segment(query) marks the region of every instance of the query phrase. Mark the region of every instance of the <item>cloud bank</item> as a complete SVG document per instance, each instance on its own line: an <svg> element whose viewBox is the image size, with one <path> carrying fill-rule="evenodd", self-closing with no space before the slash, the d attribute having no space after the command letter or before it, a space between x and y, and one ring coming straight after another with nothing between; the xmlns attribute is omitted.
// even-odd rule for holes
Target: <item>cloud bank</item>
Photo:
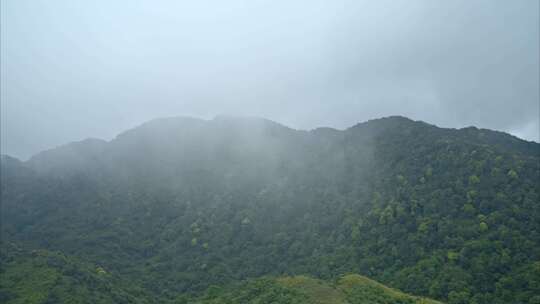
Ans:
<svg viewBox="0 0 540 304"><path fill-rule="evenodd" d="M164 116L187 115L209 118L219 114L262 116L296 128L307 129L322 126L345 128L362 121L389 115L401 115L446 127L463 127L472 125L509 132L525 139L539 141L539 2L532 0L515 1L493 0L463 1L161 1L49 1L7 0L1 2L1 152L24 158L44 149L88 137L111 138L119 132L153 118Z"/></svg>

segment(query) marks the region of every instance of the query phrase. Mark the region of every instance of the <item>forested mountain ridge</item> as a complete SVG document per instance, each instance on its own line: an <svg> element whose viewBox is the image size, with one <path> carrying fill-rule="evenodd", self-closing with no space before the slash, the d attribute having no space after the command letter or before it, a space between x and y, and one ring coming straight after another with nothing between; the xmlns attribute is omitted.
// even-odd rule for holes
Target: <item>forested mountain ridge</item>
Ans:
<svg viewBox="0 0 540 304"><path fill-rule="evenodd" d="M237 280L268 275L308 275L330 280L347 273L360 273L405 291L454 303L540 303L540 170L540 144L521 140L503 133L473 128L456 130L440 128L401 117L391 117L365 122L342 131L326 128L304 131L294 130L267 120L252 118L220 117L209 121L187 118L171 118L155 120L121 134L111 141L87 140L41 153L26 162L2 156L2 242L26 248L46 249L68 255L103 269L142 289L152 297L172 301L180 294L197 294L212 285L228 284Z"/></svg>

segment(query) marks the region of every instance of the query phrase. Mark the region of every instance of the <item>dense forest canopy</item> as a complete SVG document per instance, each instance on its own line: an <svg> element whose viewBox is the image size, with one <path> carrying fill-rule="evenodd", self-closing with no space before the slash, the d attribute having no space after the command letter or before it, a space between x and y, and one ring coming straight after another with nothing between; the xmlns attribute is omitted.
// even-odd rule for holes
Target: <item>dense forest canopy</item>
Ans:
<svg viewBox="0 0 540 304"><path fill-rule="evenodd" d="M188 118L168 118L151 121L121 134L111 141L88 139L37 154L25 163L4 154L1 165L2 241L0 298L8 303L90 302L95 303L234 303L240 299L247 303L306 303L307 295L290 286L294 282L331 289L348 303L418 303L411 297L383 302L392 295L373 296L369 287L352 287L343 283L358 273L405 292L450 303L540 303L540 145L499 132L476 128L446 129L401 117L391 117L364 122L344 130L321 128L309 131L295 130L261 118L223 117L207 120Z"/></svg>

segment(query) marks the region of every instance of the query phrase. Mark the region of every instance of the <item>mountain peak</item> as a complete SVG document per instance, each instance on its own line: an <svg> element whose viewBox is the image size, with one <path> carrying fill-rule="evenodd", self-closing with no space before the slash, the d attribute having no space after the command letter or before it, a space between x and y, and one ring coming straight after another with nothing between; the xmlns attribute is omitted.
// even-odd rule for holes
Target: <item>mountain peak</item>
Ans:
<svg viewBox="0 0 540 304"><path fill-rule="evenodd" d="M246 128L254 127L273 128L292 129L275 121L264 118L255 116L245 116L223 115L217 115L211 122L222 124L234 125L240 127L248 127Z"/></svg>
<svg viewBox="0 0 540 304"><path fill-rule="evenodd" d="M420 124L426 124L425 122L421 121L416 121L404 116L395 115L393 116L389 116L375 119L371 119L367 121L358 124L352 127L370 125L379 126L383 125L392 126L409 125L422 123Z"/></svg>

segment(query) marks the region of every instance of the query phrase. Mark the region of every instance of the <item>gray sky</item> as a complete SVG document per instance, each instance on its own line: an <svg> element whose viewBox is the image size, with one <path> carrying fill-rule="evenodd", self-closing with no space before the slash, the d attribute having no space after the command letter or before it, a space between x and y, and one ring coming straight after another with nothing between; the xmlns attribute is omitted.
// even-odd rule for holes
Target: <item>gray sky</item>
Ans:
<svg viewBox="0 0 540 304"><path fill-rule="evenodd" d="M506 131L529 140L539 140L539 0L394 1L253 1L171 1L1 0L1 151L24 159L41 150L88 137L110 139L122 131L157 117L183 115L210 118L218 114L250 115L266 117L295 128L306 129L322 126L344 128L365 120L391 115L401 115L446 127L476 126Z"/></svg>

